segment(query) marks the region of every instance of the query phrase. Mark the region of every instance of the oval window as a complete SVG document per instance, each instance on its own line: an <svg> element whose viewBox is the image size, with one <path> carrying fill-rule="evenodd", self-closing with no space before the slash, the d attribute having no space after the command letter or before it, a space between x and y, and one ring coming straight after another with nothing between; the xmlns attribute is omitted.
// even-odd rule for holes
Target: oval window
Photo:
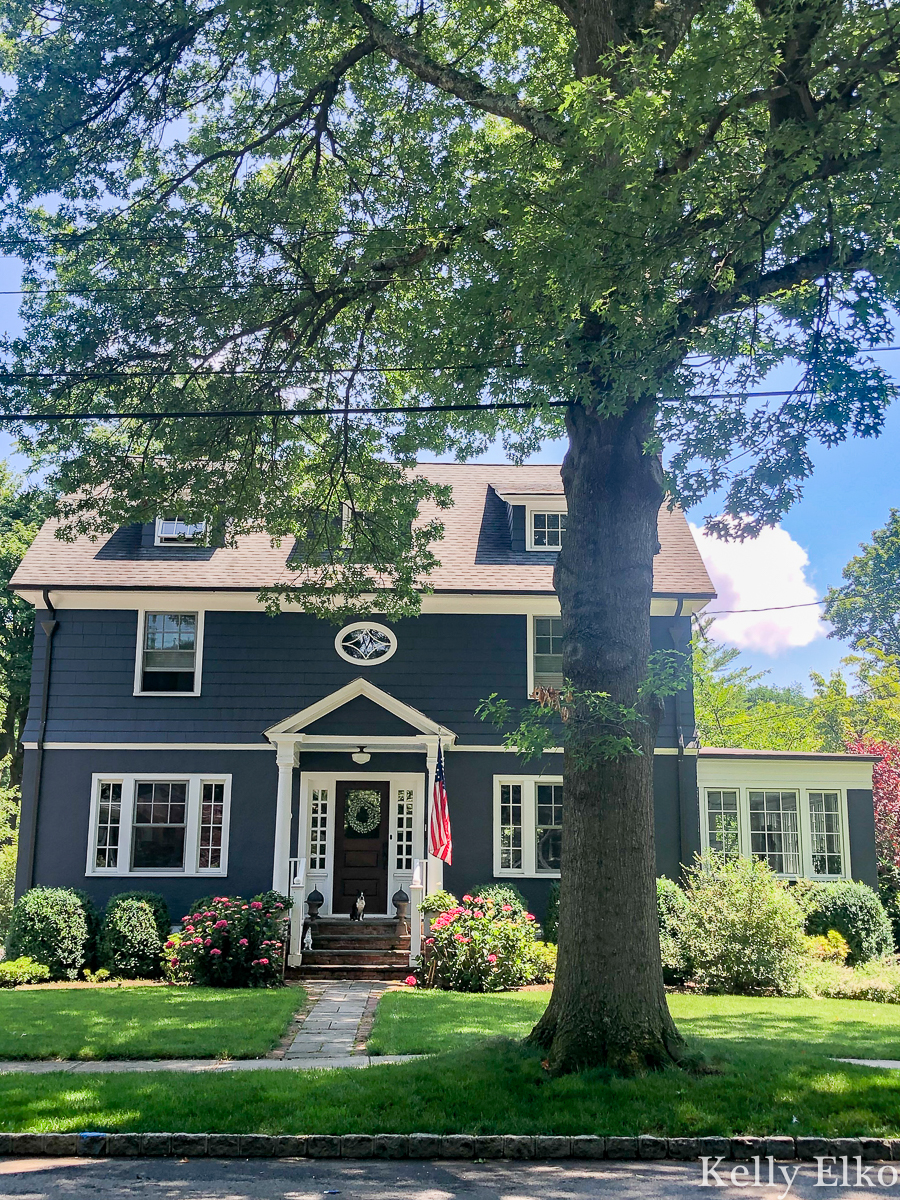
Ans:
<svg viewBox="0 0 900 1200"><path fill-rule="evenodd" d="M340 657L353 664L372 664L386 661L393 655L397 647L397 639L393 632L383 625L371 622L357 622L343 628L335 637L335 647Z"/></svg>

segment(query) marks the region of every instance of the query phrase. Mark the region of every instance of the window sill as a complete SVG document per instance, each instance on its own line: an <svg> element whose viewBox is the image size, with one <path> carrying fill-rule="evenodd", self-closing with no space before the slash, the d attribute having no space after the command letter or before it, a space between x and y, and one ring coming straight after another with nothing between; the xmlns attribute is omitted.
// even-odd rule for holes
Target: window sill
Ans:
<svg viewBox="0 0 900 1200"><path fill-rule="evenodd" d="M121 872L114 870L96 870L86 872L86 878L106 878L110 879L149 878L220 878L228 876L227 868L219 870L201 870L189 871L177 869L140 869Z"/></svg>
<svg viewBox="0 0 900 1200"><path fill-rule="evenodd" d="M180 697L184 698L199 697L202 693L198 691L185 692L181 691L170 692L157 691L133 691L134 697Z"/></svg>
<svg viewBox="0 0 900 1200"><path fill-rule="evenodd" d="M524 870L506 869L502 868L494 871L494 878L517 878L557 880L561 878L561 872L525 872Z"/></svg>

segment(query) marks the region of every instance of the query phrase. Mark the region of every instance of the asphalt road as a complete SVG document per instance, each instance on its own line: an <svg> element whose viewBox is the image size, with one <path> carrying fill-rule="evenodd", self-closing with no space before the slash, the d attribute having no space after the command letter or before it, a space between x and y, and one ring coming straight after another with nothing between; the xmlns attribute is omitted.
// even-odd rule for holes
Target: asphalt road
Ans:
<svg viewBox="0 0 900 1200"><path fill-rule="evenodd" d="M590 1163L356 1162L236 1160L170 1160L0 1159L0 1199L51 1200L104 1200L108 1198L135 1200L320 1200L331 1195L343 1200L507 1200L571 1200L616 1198L620 1200L698 1200L755 1196L771 1200L787 1195L798 1200L820 1200L831 1195L846 1200L882 1194L900 1198L900 1185L879 1186L876 1168L870 1171L873 1184L856 1186L852 1165L847 1188L838 1174L837 1185L827 1192L817 1183L816 1164L783 1164L790 1175L800 1166L789 1190L776 1165L777 1187L754 1186L751 1167L748 1179L739 1172L734 1185L728 1177L735 1164L719 1166L720 1187L712 1178L704 1188L700 1163ZM881 1179L888 1185L892 1175L889 1167Z"/></svg>

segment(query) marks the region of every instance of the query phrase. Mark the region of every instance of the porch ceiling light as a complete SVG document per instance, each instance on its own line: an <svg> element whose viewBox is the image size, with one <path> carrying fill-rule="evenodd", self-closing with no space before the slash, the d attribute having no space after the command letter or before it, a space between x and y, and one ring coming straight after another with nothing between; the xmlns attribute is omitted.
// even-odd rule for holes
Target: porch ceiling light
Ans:
<svg viewBox="0 0 900 1200"><path fill-rule="evenodd" d="M361 765L366 763L370 760L371 756L366 750L364 746L360 746L358 751L352 754L352 760L356 763Z"/></svg>

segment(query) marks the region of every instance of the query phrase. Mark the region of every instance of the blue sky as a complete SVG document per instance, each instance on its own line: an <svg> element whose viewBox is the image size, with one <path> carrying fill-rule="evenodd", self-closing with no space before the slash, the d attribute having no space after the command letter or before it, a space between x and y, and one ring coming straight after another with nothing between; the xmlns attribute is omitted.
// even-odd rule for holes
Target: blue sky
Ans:
<svg viewBox="0 0 900 1200"><path fill-rule="evenodd" d="M874 530L885 523L891 506L900 506L900 406L889 411L882 437L869 440L850 440L836 448L814 448L815 473L805 487L803 498L785 518L780 535L743 552L737 547L724 554L717 545L702 548L715 581L731 598L728 607L758 607L791 603L823 595L825 588L840 582L842 567ZM828 674L848 651L846 646L816 630L812 609L801 609L774 615L767 628L741 628L740 623L720 624L720 640L743 646L740 662L768 672L770 682L784 684L799 682L807 687L810 670ZM2 295L21 287L18 260L0 257L0 326L6 333L19 330L18 295ZM564 442L548 442L532 461L559 462L565 450ZM10 438L0 430L0 453L22 471L28 464L16 455ZM900 352L884 354L885 366L900 384ZM713 505L703 505L687 515L698 526ZM495 450L484 457L498 461L503 452ZM789 644L811 638L805 645Z"/></svg>

